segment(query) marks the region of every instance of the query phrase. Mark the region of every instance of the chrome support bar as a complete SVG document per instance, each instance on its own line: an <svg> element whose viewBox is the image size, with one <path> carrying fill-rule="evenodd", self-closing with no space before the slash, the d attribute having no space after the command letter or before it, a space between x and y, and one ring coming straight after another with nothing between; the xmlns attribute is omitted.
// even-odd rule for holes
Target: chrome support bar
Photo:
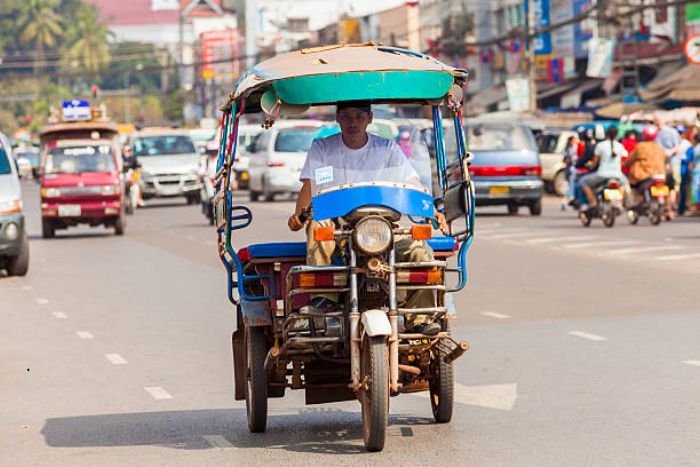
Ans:
<svg viewBox="0 0 700 467"><path fill-rule="evenodd" d="M446 268L448 263L444 261L439 261L435 261L415 262L400 262L395 264L396 269L407 268L433 267Z"/></svg>
<svg viewBox="0 0 700 467"><path fill-rule="evenodd" d="M396 272L396 258L395 249L392 249L389 254L389 265L390 269L389 278L389 313L388 313L391 329L391 334L389 340L389 357L390 379L390 391L395 394L399 389L398 379L399 381L399 367L398 346L399 342L398 325L397 295Z"/></svg>
<svg viewBox="0 0 700 467"><path fill-rule="evenodd" d="M358 301L358 286L356 266L357 266L357 258L351 243L349 250L350 254L350 311L349 315L350 335L350 349L351 379L353 388L359 388L360 384L360 334L359 327L360 317Z"/></svg>
<svg viewBox="0 0 700 467"><path fill-rule="evenodd" d="M398 311L400 315L407 314L405 313L412 314L430 314L447 313L447 307L441 307L416 308L399 308Z"/></svg>

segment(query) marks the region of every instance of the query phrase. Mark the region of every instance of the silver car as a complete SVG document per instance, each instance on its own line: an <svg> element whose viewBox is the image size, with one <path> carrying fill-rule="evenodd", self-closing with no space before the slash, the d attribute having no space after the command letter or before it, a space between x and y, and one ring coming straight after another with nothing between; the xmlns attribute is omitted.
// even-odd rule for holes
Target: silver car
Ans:
<svg viewBox="0 0 700 467"><path fill-rule="evenodd" d="M201 182L198 176L200 156L189 134L183 131L163 130L146 130L135 135L131 141L133 153L141 167L142 172L140 180L142 193L144 199L156 197L160 198L185 196L189 204L200 203L200 196Z"/></svg>
<svg viewBox="0 0 700 467"><path fill-rule="evenodd" d="M5 269L10 276L23 276L27 274L29 263L29 246L25 229L25 222L23 210L21 188L16 166L12 157L11 147L7 138L0 134L0 269Z"/></svg>

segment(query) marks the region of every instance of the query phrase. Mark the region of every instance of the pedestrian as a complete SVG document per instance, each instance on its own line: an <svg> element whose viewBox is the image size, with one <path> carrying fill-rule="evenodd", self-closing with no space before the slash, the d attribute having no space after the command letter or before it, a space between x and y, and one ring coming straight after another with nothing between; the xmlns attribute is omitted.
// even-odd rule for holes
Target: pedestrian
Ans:
<svg viewBox="0 0 700 467"><path fill-rule="evenodd" d="M690 177L690 201L692 208L694 214L700 214L700 132L696 134L694 139L695 143L694 152L694 160L689 167Z"/></svg>
<svg viewBox="0 0 700 467"><path fill-rule="evenodd" d="M563 158L565 165L565 172L570 185L567 194L562 199L561 209L562 211L566 210L567 205L571 203L575 198L576 166L578 158L578 151L580 140L578 134L574 134L568 138L565 146Z"/></svg>
<svg viewBox="0 0 700 467"><path fill-rule="evenodd" d="M693 145L690 140L690 135L684 126L678 126L677 129L682 136L682 139L672 163L674 178L679 188L678 215L684 215L687 208L688 201L690 174L688 168L694 158L694 150Z"/></svg>
<svg viewBox="0 0 700 467"><path fill-rule="evenodd" d="M666 220L672 220L674 216L674 210L677 198L676 193L676 186L675 179L673 175L672 160L679 148L681 142L681 138L677 129L667 125L664 119L660 115L656 115L655 120L658 132L655 142L661 146L664 150L666 155L666 183L669 188L669 193L668 202L666 206Z"/></svg>

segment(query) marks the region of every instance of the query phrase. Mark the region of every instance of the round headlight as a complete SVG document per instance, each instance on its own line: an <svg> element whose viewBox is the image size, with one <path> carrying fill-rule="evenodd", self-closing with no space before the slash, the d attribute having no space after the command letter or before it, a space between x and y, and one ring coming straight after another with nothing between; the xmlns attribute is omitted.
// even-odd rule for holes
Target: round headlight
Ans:
<svg viewBox="0 0 700 467"><path fill-rule="evenodd" d="M387 222L380 218L368 218L356 224L355 233L355 243L361 250L368 254L377 254L386 251L391 245L393 236L391 227Z"/></svg>
<svg viewBox="0 0 700 467"><path fill-rule="evenodd" d="M5 229L5 234L8 240L15 240L19 235L19 229L16 223L9 223Z"/></svg>

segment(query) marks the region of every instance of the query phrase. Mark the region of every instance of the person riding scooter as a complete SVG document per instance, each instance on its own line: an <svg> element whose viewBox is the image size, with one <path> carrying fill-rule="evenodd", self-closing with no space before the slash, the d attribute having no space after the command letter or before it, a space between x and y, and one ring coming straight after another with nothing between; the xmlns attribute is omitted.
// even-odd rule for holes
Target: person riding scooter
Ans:
<svg viewBox="0 0 700 467"><path fill-rule="evenodd" d="M640 197L649 181L656 176L661 177L665 177L665 167L666 153L662 147L655 142L659 132L655 126L648 126L643 129L642 136L643 141L638 143L623 166L630 169L628 174L629 182L632 188L630 204L634 206L641 202Z"/></svg>
<svg viewBox="0 0 700 467"><path fill-rule="evenodd" d="M585 196L588 205L584 204L580 209L582 211L593 210L598 206L594 192L610 179L616 179L626 187L627 185L627 180L622 172L621 165L621 159L627 156L627 152L623 146L616 140L618 133L617 127L611 126L606 131L606 139L598 143L595 147L593 159L586 164L590 167L597 167L597 171L589 173L580 178L579 183Z"/></svg>
<svg viewBox="0 0 700 467"><path fill-rule="evenodd" d="M420 186L419 176L408 159L395 142L366 132L373 118L370 103L363 101L349 101L338 104L336 118L342 133L313 141L299 179L303 182L297 201L295 213L288 219L288 227L293 231L299 231L307 223L307 265L317 266L330 265L336 246L335 240L316 241L312 233L315 227L335 225L333 220L306 222L301 215L303 210L312 203L312 180L326 188L347 183L358 183L371 181L374 174L381 171L393 174L398 182L411 183ZM430 261L434 260L431 248L423 242L406 237L398 239L395 243L398 260L411 262ZM442 328L425 315L406 315L406 328L429 335L436 335ZM337 297L329 295L318 295L310 300L307 313L318 313L335 309ZM419 290L408 296L404 308L419 308L431 306L433 299L432 290ZM448 231L444 216L436 212L435 217L442 231Z"/></svg>

